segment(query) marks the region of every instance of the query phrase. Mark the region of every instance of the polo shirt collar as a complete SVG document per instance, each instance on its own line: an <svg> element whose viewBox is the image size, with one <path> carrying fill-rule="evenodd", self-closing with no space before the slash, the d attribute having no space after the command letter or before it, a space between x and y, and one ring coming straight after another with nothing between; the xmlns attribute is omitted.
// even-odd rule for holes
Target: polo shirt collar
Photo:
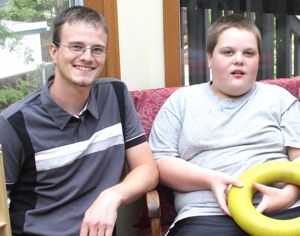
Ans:
<svg viewBox="0 0 300 236"><path fill-rule="evenodd" d="M99 119L99 114L97 102L95 95L94 89L96 88L94 87L92 87L90 91L90 95L88 101L87 107L87 111L88 111L93 115L95 119Z"/></svg>
<svg viewBox="0 0 300 236"><path fill-rule="evenodd" d="M49 88L53 82L54 78L53 74L47 81L45 85L43 87L41 93L41 100L42 106L47 112L53 120L55 123L61 130L65 128L67 124L74 116L62 109L51 97L49 93ZM87 111L97 119L99 118L97 102L96 101L94 93L93 94L91 89L90 99L89 97L88 102L88 103L86 107L86 113Z"/></svg>

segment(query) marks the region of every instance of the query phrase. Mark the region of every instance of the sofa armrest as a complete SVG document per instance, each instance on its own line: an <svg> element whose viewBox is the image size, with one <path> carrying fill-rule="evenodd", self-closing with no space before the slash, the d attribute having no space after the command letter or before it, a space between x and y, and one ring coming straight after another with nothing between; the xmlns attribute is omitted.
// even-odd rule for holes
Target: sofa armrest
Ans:
<svg viewBox="0 0 300 236"><path fill-rule="evenodd" d="M147 192L146 197L147 208L148 212L148 216L150 220L150 221L152 236L160 236L161 234L161 220L160 222L161 212L160 205L159 196L158 192L156 190L152 190L152 191Z"/></svg>

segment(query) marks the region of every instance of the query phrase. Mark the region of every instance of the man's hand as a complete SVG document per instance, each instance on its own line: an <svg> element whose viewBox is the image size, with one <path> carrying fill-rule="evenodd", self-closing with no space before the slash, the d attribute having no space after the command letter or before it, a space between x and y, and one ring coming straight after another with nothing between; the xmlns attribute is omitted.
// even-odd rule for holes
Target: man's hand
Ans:
<svg viewBox="0 0 300 236"><path fill-rule="evenodd" d="M263 197L261 201L256 208L256 210L262 213L265 212L269 212L286 209L297 201L299 197L299 188L296 186L291 185L287 185L282 189L280 189L256 183L252 183L255 189L263 194Z"/></svg>
<svg viewBox="0 0 300 236"><path fill-rule="evenodd" d="M217 201L219 206L224 213L228 215L231 215L227 204L227 192L229 185L231 185L237 187L241 187L244 185L240 181L230 176L223 174L224 173L213 171L215 172L214 176L210 176L211 182L210 188L214 195Z"/></svg>
<svg viewBox="0 0 300 236"><path fill-rule="evenodd" d="M108 190L103 191L91 206L86 212L81 226L80 236L112 236L114 228L117 217L117 211L122 202L122 198L120 194L110 189L106 189Z"/></svg>

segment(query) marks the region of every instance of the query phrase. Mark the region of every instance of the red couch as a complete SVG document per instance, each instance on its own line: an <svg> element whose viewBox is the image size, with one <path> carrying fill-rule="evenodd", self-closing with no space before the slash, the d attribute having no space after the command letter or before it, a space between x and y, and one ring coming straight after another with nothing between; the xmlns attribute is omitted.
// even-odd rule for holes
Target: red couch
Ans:
<svg viewBox="0 0 300 236"><path fill-rule="evenodd" d="M168 97L176 90L179 88L177 87L170 88L149 89L138 91L130 91L137 111L145 131L148 138L154 120L160 108ZM160 206L158 206L160 212L156 213L149 213L146 206L141 212L136 221L134 226L140 229L140 236L152 235L158 236L153 234L150 227L150 220L148 216L150 214L151 217L155 218L155 215L160 214L160 217L158 218L161 229L161 235L165 234L169 226L173 221L176 214L173 203L173 196L171 190L163 186L159 185L156 190L157 190L159 197ZM300 76L289 79L283 79L265 80L260 82L278 85L288 90L292 94L299 99ZM154 203L150 203L150 207L156 209L156 206L153 207Z"/></svg>

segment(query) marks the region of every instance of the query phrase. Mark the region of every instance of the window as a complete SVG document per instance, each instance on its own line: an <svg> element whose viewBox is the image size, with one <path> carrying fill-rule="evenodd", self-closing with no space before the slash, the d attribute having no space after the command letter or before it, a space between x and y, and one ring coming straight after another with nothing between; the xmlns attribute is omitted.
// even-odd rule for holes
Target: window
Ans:
<svg viewBox="0 0 300 236"><path fill-rule="evenodd" d="M51 42L52 38L52 30L51 28L54 17L62 10L70 6L79 5L85 5L101 12L106 18L110 26L109 45L109 51L107 54L105 67L101 76L120 78L117 14L117 0L97 0L99 1L90 0L0 0L0 54L1 52L0 62L2 66L0 74L0 111L12 103L20 99L42 85L47 78L53 73L53 65L48 54L48 46Z"/></svg>
<svg viewBox="0 0 300 236"><path fill-rule="evenodd" d="M53 73L53 66L48 55L48 46L51 42L52 38L51 26L54 18L58 12L70 6L77 5L82 5L84 1L68 0L59 1L53 0L42 0L38 1L30 0L0 0L0 52L2 56L0 58L1 67L0 78L0 111L10 104L20 99L42 85L45 80Z"/></svg>
<svg viewBox="0 0 300 236"><path fill-rule="evenodd" d="M194 84L209 81L210 77L209 71L207 66L206 49L206 35L208 26L215 20L222 15L233 13L243 14L256 23L262 34L263 42L262 58L258 75L258 79L285 78L299 75L300 65L299 51L300 47L300 21L298 15L300 15L300 1L294 0L275 0L271 1L267 0L213 0L209 1L205 0L182 0L178 1L164 0L165 56L166 85L170 86Z"/></svg>

